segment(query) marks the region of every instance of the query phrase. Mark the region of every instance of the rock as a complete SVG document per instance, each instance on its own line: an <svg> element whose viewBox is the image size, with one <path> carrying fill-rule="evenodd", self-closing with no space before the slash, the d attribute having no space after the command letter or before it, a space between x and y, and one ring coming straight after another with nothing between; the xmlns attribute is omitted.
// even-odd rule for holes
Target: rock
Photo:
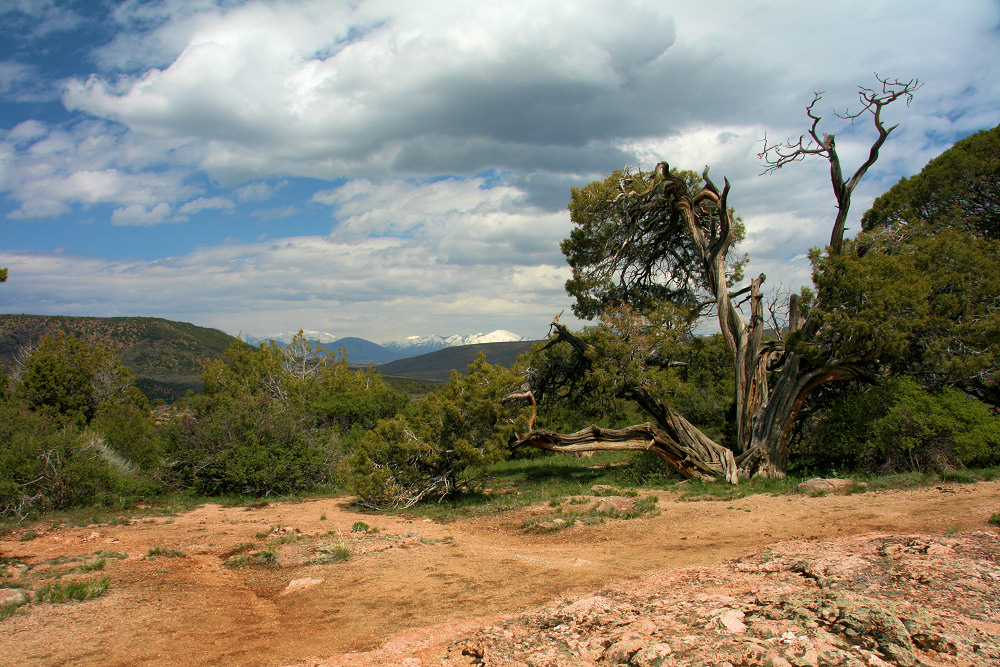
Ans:
<svg viewBox="0 0 1000 667"><path fill-rule="evenodd" d="M595 507L595 511L600 513L605 512L619 512L623 513L631 511L634 509L638 499L634 498L619 496L606 496L601 499Z"/></svg>
<svg viewBox="0 0 1000 667"><path fill-rule="evenodd" d="M323 582L324 580L320 578L304 578L300 579L296 579L289 582L289 583L280 595L282 596L317 585Z"/></svg>
<svg viewBox="0 0 1000 667"><path fill-rule="evenodd" d="M813 478L797 485L796 490L803 493L841 493L846 491L854 482L850 480L835 478Z"/></svg>
<svg viewBox="0 0 1000 667"><path fill-rule="evenodd" d="M716 623L719 629L731 634L742 634L746 632L746 626L743 622L744 616L744 612L737 610L728 610L716 619Z"/></svg>
<svg viewBox="0 0 1000 667"><path fill-rule="evenodd" d="M642 649L632 656L630 664L636 667L661 667L666 661L668 657L673 651L672 647L668 644L664 643L657 643Z"/></svg>
<svg viewBox="0 0 1000 667"><path fill-rule="evenodd" d="M646 648L646 642L638 639L626 639L617 642L608 647L604 653L602 659L606 663L611 665L624 664L628 664L632 657L642 650Z"/></svg>
<svg viewBox="0 0 1000 667"><path fill-rule="evenodd" d="M14 606L18 606L25 603L27 599L25 592L19 589L0 589L0 607Z"/></svg>

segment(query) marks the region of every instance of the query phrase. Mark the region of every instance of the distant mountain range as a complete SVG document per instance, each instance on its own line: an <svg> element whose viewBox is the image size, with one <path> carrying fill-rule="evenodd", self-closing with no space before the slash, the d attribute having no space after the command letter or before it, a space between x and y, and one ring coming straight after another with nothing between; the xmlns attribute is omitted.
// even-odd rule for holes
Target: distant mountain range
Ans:
<svg viewBox="0 0 1000 667"><path fill-rule="evenodd" d="M366 364L371 363L379 365L434 352L448 348L493 343L508 343L523 342L529 340L504 329L490 332L465 335L439 336L441 335L412 336L399 340L387 342L380 345L364 339L353 337L337 337L330 333L318 331L303 331L305 337L325 350L336 352L342 349L346 354L349 362L353 364ZM287 345L299 332L286 332L271 337L261 338L250 336L242 337L246 342L254 345L270 340Z"/></svg>

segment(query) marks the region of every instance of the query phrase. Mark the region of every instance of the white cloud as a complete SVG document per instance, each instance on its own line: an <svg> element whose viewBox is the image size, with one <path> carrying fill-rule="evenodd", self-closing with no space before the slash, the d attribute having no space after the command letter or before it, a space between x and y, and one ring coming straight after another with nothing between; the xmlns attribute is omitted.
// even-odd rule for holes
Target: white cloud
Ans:
<svg viewBox="0 0 1000 667"><path fill-rule="evenodd" d="M182 215L193 215L204 210L232 210L236 205L232 200L226 197L216 196L217 197L199 198L183 204L177 212Z"/></svg>
<svg viewBox="0 0 1000 667"><path fill-rule="evenodd" d="M958 3L847 0L831 3L653 2L391 2L129 0L111 11L119 32L93 54L99 70L73 79L62 91L70 122L30 120L0 134L0 186L15 207L11 218L53 217L104 203L115 224L157 224L201 212L200 222L260 201L256 224L282 216L298 222L329 206L331 234L210 248L176 259L128 265L65 256L52 264L95 272L94 284L123 289L122 302L238 329L246 322L281 318L255 330L329 328L385 340L441 317L452 323L503 312L510 318L547 318L567 304L561 286L567 271L557 246L571 228L565 209L570 189L630 163L649 167L661 158L686 169L711 164L714 179L732 181L731 202L747 222L751 270L796 287L809 279L803 251L826 242L833 213L827 164L815 160L760 177L758 139L797 137L806 127L804 108L815 90L827 90L821 111L827 119L853 101L856 84L873 84L872 72L927 81L910 108L893 108L888 121L902 123L854 199L852 226L874 197L961 136L997 123L1000 95L999 5L983 0ZM846 170L854 169L868 149L869 125L823 124L836 134ZM0 94L24 97L39 66L0 61ZM65 303L105 307L80 284ZM183 290L210 284L206 299L194 305ZM131 300L135 283L160 295L152 301ZM54 292L34 294L27 303L58 303ZM299 177L331 180L344 185L318 186ZM422 332L463 330L443 324Z"/></svg>
<svg viewBox="0 0 1000 667"><path fill-rule="evenodd" d="M132 205L114 210L111 217L112 224L119 226L150 226L165 222L169 219L171 210L169 205L165 203L160 203L150 208L140 205Z"/></svg>

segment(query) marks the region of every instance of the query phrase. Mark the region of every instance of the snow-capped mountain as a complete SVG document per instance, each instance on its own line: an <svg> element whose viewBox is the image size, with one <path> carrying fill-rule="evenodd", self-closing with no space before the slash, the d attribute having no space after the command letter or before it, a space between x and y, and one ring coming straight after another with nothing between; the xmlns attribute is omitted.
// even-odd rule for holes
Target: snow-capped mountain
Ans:
<svg viewBox="0 0 1000 667"><path fill-rule="evenodd" d="M528 339L506 330L497 330L487 333L445 336L435 335L413 336L379 345L358 338L343 338L327 332L307 330L303 332L308 340L322 345L325 349L332 350L342 347L348 350L348 358L354 363L383 363L395 358L412 357L450 347L487 343L528 341ZM245 342L254 345L271 340L286 346L298 334L297 330L265 337L257 337L244 334L242 337ZM381 348L385 353L377 353L374 348ZM358 347L362 342L368 347Z"/></svg>
<svg viewBox="0 0 1000 667"><path fill-rule="evenodd" d="M273 340L283 345L288 345L299 332L297 331L289 331L271 336L256 337L249 335L243 335L242 337L245 342L253 345L271 340ZM336 342L341 336L326 332L308 330L304 330L303 332L307 340L323 344Z"/></svg>
<svg viewBox="0 0 1000 667"><path fill-rule="evenodd" d="M446 337L438 335L412 336L399 340L382 343L382 347L390 350L404 357L414 356L431 352L450 347L484 343L505 342L519 342L527 339L505 330L497 330L487 333L479 333L467 335L454 335Z"/></svg>

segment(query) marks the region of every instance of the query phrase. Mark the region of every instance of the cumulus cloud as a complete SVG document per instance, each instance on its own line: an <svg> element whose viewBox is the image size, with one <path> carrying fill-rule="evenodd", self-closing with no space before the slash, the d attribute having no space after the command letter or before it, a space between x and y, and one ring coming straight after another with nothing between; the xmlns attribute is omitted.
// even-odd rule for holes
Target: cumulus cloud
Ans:
<svg viewBox="0 0 1000 667"><path fill-rule="evenodd" d="M192 215L204 210L232 210L236 205L232 200L226 197L218 196L214 197L204 197L193 200L182 205L177 212L182 215Z"/></svg>
<svg viewBox="0 0 1000 667"><path fill-rule="evenodd" d="M833 205L826 164L814 160L762 177L759 139L794 139L807 127L803 108L823 89L824 130L836 133L845 168L852 171L868 151L871 125L838 123L833 113L854 101L857 84L875 84L872 72L926 81L910 109L893 108L886 119L902 123L855 197L851 227L875 196L960 137L996 123L1000 90L999 5L986 0L805 3L603 1L547 2L441 0L433 3L228 0L129 0L105 11L116 34L90 54L97 67L65 82L61 98L70 121L30 119L0 133L0 184L17 219L55 217L102 205L113 224L150 225L192 218L183 228L211 223L212 213L251 217L270 234L286 236L291 225L328 219L331 234L203 249L173 260L128 265L62 257L61 262L81 262L108 282L171 280L158 312L198 307L219 326L282 317L262 330L329 327L350 333L368 325L368 314L391 308L416 323L432 321L421 307L457 323L465 316L549 317L564 306L565 266L557 245L571 227L565 209L570 190L624 165L650 167L660 160L698 170L710 163L714 177L732 181L731 202L745 221L752 269L795 288L809 280L804 250L827 240ZM23 100L41 71L21 57L0 61L0 95ZM181 270L212 286L204 302L168 301L187 283ZM18 4L38 19L59 3ZM377 316L379 330L398 328L390 316ZM92 304L81 285L75 302Z"/></svg>
<svg viewBox="0 0 1000 667"><path fill-rule="evenodd" d="M165 203L160 203L149 209L141 205L132 205L115 209L111 217L112 224L118 226L149 226L159 224L168 220L171 212L170 206Z"/></svg>

